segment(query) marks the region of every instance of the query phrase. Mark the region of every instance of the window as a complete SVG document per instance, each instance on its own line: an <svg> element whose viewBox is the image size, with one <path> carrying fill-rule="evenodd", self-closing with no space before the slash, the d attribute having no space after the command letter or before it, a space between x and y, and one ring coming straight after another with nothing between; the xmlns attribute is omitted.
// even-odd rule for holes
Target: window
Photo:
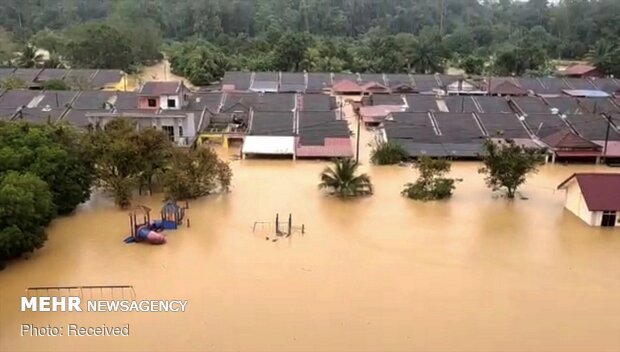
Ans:
<svg viewBox="0 0 620 352"><path fill-rule="evenodd" d="M147 102L148 103L148 107L157 107L157 103L156 99L150 98L149 98Z"/></svg>
<svg viewBox="0 0 620 352"><path fill-rule="evenodd" d="M176 106L176 100L174 99L169 99L167 100L168 108L175 108Z"/></svg>
<svg viewBox="0 0 620 352"><path fill-rule="evenodd" d="M601 226L606 227L611 227L615 226L616 222L616 211L603 211L602 217Z"/></svg>
<svg viewBox="0 0 620 352"><path fill-rule="evenodd" d="M172 126L162 126L162 130L168 135L169 140L174 141L174 127Z"/></svg>
<svg viewBox="0 0 620 352"><path fill-rule="evenodd" d="M179 131L179 137L183 137L183 127L181 126L178 127Z"/></svg>

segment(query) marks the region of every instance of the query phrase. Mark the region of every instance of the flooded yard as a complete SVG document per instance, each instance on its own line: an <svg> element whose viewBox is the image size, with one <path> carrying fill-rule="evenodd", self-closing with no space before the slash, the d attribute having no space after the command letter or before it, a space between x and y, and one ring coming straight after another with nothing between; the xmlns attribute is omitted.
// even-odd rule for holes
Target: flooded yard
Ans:
<svg viewBox="0 0 620 352"><path fill-rule="evenodd" d="M128 215L99 197L72 216L55 221L49 230L49 241L28 260L16 262L0 273L0 351L112 351L200 351L204 350L279 351L614 351L620 350L620 232L590 228L563 208L564 195L553 188L573 172L591 170L595 167L545 166L522 190L529 200L508 201L492 196L477 173L478 163L454 163L452 175L463 178L449 202L423 203L403 199L399 194L403 184L416 178L413 170L403 167L372 167L365 163L361 168L370 174L377 190L373 197L345 202L325 196L317 190L318 175L326 163L309 161L232 160L234 176L232 193L194 201L188 212L192 226L168 233L168 244L159 247L121 242L128 232ZM187 299L189 303L185 313L19 313L19 298L28 286L133 285L138 299ZM38 325L75 323L89 325L130 324L130 337L18 337L23 322ZM304 223L307 231L273 243L260 233L251 233L254 221L271 221L276 213L292 213L295 225ZM161 206L158 198L140 200L156 210Z"/></svg>

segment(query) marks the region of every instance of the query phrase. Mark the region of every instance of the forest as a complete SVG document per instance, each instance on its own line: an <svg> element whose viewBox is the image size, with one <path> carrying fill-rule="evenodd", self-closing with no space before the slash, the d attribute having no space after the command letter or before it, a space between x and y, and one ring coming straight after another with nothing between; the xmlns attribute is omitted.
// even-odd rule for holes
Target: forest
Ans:
<svg viewBox="0 0 620 352"><path fill-rule="evenodd" d="M0 0L0 5L4 10L0 15L0 66L34 66L88 68L118 68L131 72L165 55L171 62L173 71L190 79L194 84L204 85L218 80L226 70L358 72L405 72L428 73L442 72L448 67L462 68L468 74L522 75L545 76L556 70L551 60L588 60L606 74L620 75L620 0L535 0L523 1L501 0L155 0ZM24 55L28 48L42 48L51 52L50 58L43 60L32 53Z"/></svg>

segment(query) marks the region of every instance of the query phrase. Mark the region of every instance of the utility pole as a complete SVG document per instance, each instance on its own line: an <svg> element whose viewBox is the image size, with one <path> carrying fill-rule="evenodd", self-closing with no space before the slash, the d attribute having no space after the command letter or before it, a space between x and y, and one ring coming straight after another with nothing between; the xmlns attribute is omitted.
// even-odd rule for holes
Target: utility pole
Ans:
<svg viewBox="0 0 620 352"><path fill-rule="evenodd" d="M606 161L606 157L608 145L609 136L611 125L611 119L609 116L605 116L603 113L603 115L606 119L608 123L607 125L605 141L603 152L603 163L607 162Z"/></svg>
<svg viewBox="0 0 620 352"><path fill-rule="evenodd" d="M359 164L359 158L360 140L360 131L361 121L360 123L361 118L359 113L356 113L357 119L357 123L356 142L356 164Z"/></svg>

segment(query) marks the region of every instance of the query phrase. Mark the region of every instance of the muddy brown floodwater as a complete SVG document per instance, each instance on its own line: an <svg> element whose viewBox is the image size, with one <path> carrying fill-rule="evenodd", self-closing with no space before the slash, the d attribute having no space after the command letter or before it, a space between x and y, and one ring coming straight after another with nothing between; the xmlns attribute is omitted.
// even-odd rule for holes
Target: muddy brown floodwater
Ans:
<svg viewBox="0 0 620 352"><path fill-rule="evenodd" d="M464 179L449 202L421 203L401 198L402 185L417 176L410 168L361 166L370 174L377 190L373 197L345 202L322 195L316 186L324 162L304 161L232 160L234 176L232 193L191 202L191 227L168 233L168 242L165 246L125 245L122 241L128 231L128 216L100 196L81 208L75 215L52 222L47 244L28 259L12 263L0 275L0 351L511 351L620 351L620 231L590 228L563 208L564 195L553 188L574 171L610 171L602 167L544 166L521 191L529 200L508 201L492 196L477 173L478 163L454 163L452 175ZM132 284L139 299L189 299L186 313L19 313L19 298L28 286L109 285ZM22 323L62 325L69 323L92 325L130 324L130 337L19 337L19 328ZM266 242L264 233L252 234L253 222L272 219L275 213L293 214L295 224L305 223L306 235ZM159 198L139 200L158 210Z"/></svg>

